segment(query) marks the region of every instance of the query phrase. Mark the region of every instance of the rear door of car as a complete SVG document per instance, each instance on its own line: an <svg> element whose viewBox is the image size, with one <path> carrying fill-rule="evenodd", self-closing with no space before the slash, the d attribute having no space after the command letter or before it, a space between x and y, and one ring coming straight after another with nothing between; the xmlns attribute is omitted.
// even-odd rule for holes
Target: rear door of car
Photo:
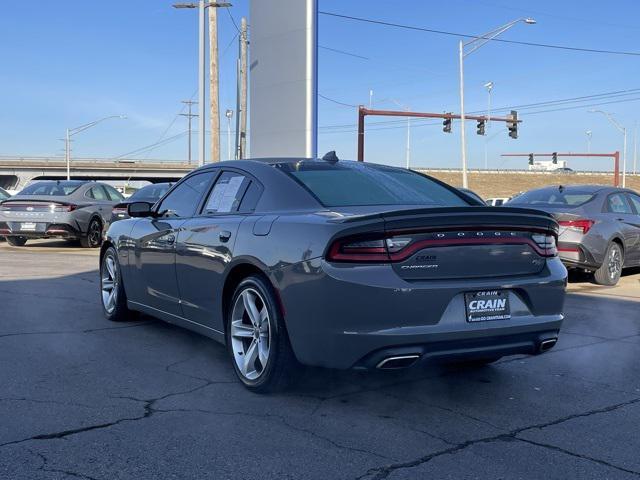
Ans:
<svg viewBox="0 0 640 480"><path fill-rule="evenodd" d="M640 232L637 217L625 192L617 192L608 195L605 204L606 216L616 222L624 239L625 265L633 264L636 260L637 251L640 247Z"/></svg>
<svg viewBox="0 0 640 480"><path fill-rule="evenodd" d="M636 264L640 264L640 195L633 193L627 193L627 197L633 209L633 214L629 222L631 226L635 227L635 230L638 241L635 247L628 252L628 257L630 261Z"/></svg>
<svg viewBox="0 0 640 480"><path fill-rule="evenodd" d="M211 170L192 175L176 185L172 191L167 194L157 208L159 216L144 218L137 221L130 236L137 240L134 249L134 259L130 261L132 283L127 287L134 290L133 300L154 309L174 315L182 316L176 276L176 242L181 227L196 214L204 196L217 172Z"/></svg>
<svg viewBox="0 0 640 480"><path fill-rule="evenodd" d="M223 333L222 304L222 295L224 275L234 256L234 247L240 224L255 207L256 195L262 188L258 181L245 172L234 169L222 169L204 201L200 212L184 224L180 230L177 241L176 272L184 316L188 319L215 330Z"/></svg>

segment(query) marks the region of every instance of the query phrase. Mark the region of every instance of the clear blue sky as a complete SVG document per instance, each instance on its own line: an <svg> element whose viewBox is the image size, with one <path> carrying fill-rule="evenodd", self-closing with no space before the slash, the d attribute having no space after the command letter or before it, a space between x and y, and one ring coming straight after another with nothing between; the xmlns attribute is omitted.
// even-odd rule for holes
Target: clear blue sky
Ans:
<svg viewBox="0 0 640 480"><path fill-rule="evenodd" d="M186 131L186 119L175 115L183 108L179 101L195 97L196 86L197 11L172 9L170 0L114 0L99 3L82 0L67 0L48 5L36 2L10 2L3 6L0 18L0 105L0 155L61 155L64 130L112 114L127 114L128 120L110 120L74 138L74 156L114 157ZM344 55L321 47L319 54L319 93L349 105L368 103L371 88L376 108L397 108L391 99L419 111L458 111L457 37L359 23L320 15L320 46L347 51L358 56ZM522 15L536 18L538 25L518 25L500 38L515 40L611 50L640 51L640 3L635 0L602 2L542 0L535 2L508 2L504 0L406 0L393 2L377 0L320 0L320 10L454 32L481 34ZM640 57L575 52L491 42L469 57L465 63L467 111L486 109L487 95L482 84L494 81L493 106L504 107L623 90L640 88ZM622 137L602 116L586 113L592 101L566 105L579 107L571 110L534 114L523 109L519 140L511 140L497 123L489 131L489 166L524 167L523 161L501 159L500 154L509 151L585 151L587 130L593 130L592 151L622 150ZM434 122L417 122L412 131L412 164L416 166L459 166L459 126L448 136ZM336 149L341 158L355 157L355 109L319 99L320 152ZM370 118L367 140L367 160L392 164L404 164L406 128L402 122L372 126L387 119ZM220 12L221 109L235 108L235 28L226 12ZM638 119L639 93L602 100L620 102L596 107L612 112L629 130L629 160L633 155L633 130ZM135 158L186 158L186 138L182 137ZM470 166L479 168L484 162L484 138L475 135L475 124L468 124ZM231 12L236 20L248 13L248 0L235 0ZM598 168L597 162L573 162L573 168ZM226 137L222 137L222 153L226 155Z"/></svg>

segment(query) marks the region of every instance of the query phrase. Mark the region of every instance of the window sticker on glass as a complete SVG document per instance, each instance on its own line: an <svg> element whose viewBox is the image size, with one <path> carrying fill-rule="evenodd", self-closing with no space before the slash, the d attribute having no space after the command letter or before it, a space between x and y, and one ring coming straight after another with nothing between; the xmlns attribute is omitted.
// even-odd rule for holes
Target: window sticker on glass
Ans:
<svg viewBox="0 0 640 480"><path fill-rule="evenodd" d="M245 178L241 175L223 174L218 181L210 195L206 208L206 213L227 213L232 211L237 205L238 199L237 197L240 189Z"/></svg>

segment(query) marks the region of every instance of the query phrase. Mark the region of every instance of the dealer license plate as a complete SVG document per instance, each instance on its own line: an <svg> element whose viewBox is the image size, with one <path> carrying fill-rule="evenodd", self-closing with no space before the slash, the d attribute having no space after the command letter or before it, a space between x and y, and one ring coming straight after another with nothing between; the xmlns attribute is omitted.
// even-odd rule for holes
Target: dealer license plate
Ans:
<svg viewBox="0 0 640 480"><path fill-rule="evenodd" d="M508 291L502 290L488 290L486 291L481 291L465 293L466 318L468 322L474 322L498 320L506 320L511 318Z"/></svg>
<svg viewBox="0 0 640 480"><path fill-rule="evenodd" d="M20 230L23 231L35 231L37 226L36 227L36 223L30 222L25 222L20 224Z"/></svg>

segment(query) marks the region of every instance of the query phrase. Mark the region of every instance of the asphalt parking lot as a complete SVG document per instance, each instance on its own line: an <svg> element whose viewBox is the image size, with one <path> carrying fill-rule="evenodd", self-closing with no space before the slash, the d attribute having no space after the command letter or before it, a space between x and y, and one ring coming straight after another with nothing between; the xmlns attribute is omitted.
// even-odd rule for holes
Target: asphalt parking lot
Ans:
<svg viewBox="0 0 640 480"><path fill-rule="evenodd" d="M630 272L616 288L608 289L580 281L571 284L566 307L566 318L559 343L550 353L534 357L509 357L490 367L469 371L433 367L399 373L383 372L364 373L309 370L299 386L286 394L265 397L249 393L236 380L222 345L147 317L125 324L111 324L103 320L98 295L97 252L68 247L64 242L41 241L19 249L0 242L0 479L285 479L463 479L470 478L539 479L640 479L640 272Z"/></svg>

